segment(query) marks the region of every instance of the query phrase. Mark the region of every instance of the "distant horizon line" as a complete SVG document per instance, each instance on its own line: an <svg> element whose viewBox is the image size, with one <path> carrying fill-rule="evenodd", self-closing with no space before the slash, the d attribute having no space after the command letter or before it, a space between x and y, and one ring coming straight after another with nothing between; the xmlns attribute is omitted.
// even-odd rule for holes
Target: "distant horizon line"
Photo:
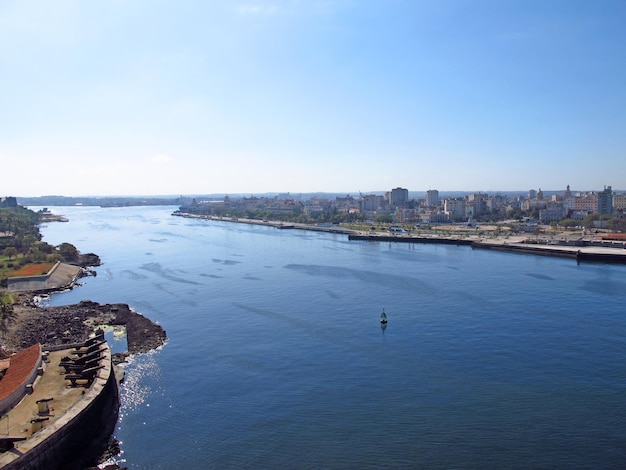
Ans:
<svg viewBox="0 0 626 470"><path fill-rule="evenodd" d="M64 198L68 199L91 198L97 199L110 198L125 198L129 199L148 198L168 198L166 199L179 198L218 197L231 196L253 196L282 195L287 194L291 196L306 195L345 195L349 196L375 194L385 194L392 190L388 190L354 191L276 191L254 192L226 192L204 193L172 194L139 194L135 195L131 194L125 195L115 194L105 195L78 195L70 196L54 194L35 196L5 196L20 199ZM530 191L537 191L541 188L536 189L516 190L439 190L435 189L421 190L407 190L411 193L422 193L426 195L427 191L435 190L441 193L476 194L508 194L512 193L519 194L524 194ZM596 192L603 190L591 189L570 189L572 193L583 192ZM542 189L543 194L563 193L566 189L550 190L546 190ZM613 192L622 192L625 190L613 189Z"/></svg>

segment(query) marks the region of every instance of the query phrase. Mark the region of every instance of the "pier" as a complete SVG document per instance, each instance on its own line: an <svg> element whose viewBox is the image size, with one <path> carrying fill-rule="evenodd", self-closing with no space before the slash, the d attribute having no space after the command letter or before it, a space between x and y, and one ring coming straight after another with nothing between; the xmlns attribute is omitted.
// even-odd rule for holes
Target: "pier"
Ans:
<svg viewBox="0 0 626 470"><path fill-rule="evenodd" d="M360 241L429 244L438 244L468 246L477 249L486 249L524 254L570 258L580 262L592 262L622 264L626 264L626 247L624 243L616 243L608 244L602 241L596 242L592 240L580 241L575 244L564 241L546 239L530 243L527 239L518 238L508 239L499 238L489 239L480 239L449 237L429 237L402 235L350 234L348 240Z"/></svg>

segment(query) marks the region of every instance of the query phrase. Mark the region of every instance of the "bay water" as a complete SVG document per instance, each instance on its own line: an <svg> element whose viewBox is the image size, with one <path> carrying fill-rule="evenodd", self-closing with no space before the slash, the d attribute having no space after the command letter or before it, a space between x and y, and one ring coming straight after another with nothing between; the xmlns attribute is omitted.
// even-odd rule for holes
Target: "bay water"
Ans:
<svg viewBox="0 0 626 470"><path fill-rule="evenodd" d="M626 265L577 264L574 260L476 250L467 247L350 241L342 235L171 216L176 207L59 207L50 209L69 218L69 223L49 223L42 227L45 242L71 242L82 252L96 252L103 260L96 277L84 278L80 287L50 297L52 306L88 299L102 303L125 303L165 327L169 339L161 349L131 358L122 387L122 407L115 435L122 443L118 462L132 469L353 468L619 468L626 460ZM384 331L378 320L384 307L389 321Z"/></svg>

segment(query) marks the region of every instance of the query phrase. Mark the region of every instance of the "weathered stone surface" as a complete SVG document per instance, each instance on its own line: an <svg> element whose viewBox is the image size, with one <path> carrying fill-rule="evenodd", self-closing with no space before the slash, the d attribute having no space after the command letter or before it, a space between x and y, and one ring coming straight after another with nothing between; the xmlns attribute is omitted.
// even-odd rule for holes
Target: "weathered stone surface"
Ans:
<svg viewBox="0 0 626 470"><path fill-rule="evenodd" d="M93 253L80 253L79 258L78 265L85 268L86 267L100 266L102 264L101 260L99 256Z"/></svg>
<svg viewBox="0 0 626 470"><path fill-rule="evenodd" d="M128 352L132 354L143 353L160 346L166 341L166 334L163 328L140 314L131 310L127 304L100 304L90 301L83 301L73 305L39 308L25 297L21 304L14 306L13 311L5 314L0 329L0 344L6 351L16 351L39 342L44 349L65 344L84 342L94 330L97 325L125 325L127 332Z"/></svg>

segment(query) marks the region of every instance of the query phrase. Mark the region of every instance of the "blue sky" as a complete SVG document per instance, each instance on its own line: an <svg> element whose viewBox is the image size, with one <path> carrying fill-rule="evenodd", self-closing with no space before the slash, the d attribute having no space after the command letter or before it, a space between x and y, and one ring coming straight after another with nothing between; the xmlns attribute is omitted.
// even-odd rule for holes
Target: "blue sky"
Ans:
<svg viewBox="0 0 626 470"><path fill-rule="evenodd" d="M573 188L581 190L626 189L626 2L563 0L353 0L61 1L0 0L0 169L0 195L141 195L326 191L347 193L387 190L399 186L418 192L427 189L481 191Z"/></svg>

